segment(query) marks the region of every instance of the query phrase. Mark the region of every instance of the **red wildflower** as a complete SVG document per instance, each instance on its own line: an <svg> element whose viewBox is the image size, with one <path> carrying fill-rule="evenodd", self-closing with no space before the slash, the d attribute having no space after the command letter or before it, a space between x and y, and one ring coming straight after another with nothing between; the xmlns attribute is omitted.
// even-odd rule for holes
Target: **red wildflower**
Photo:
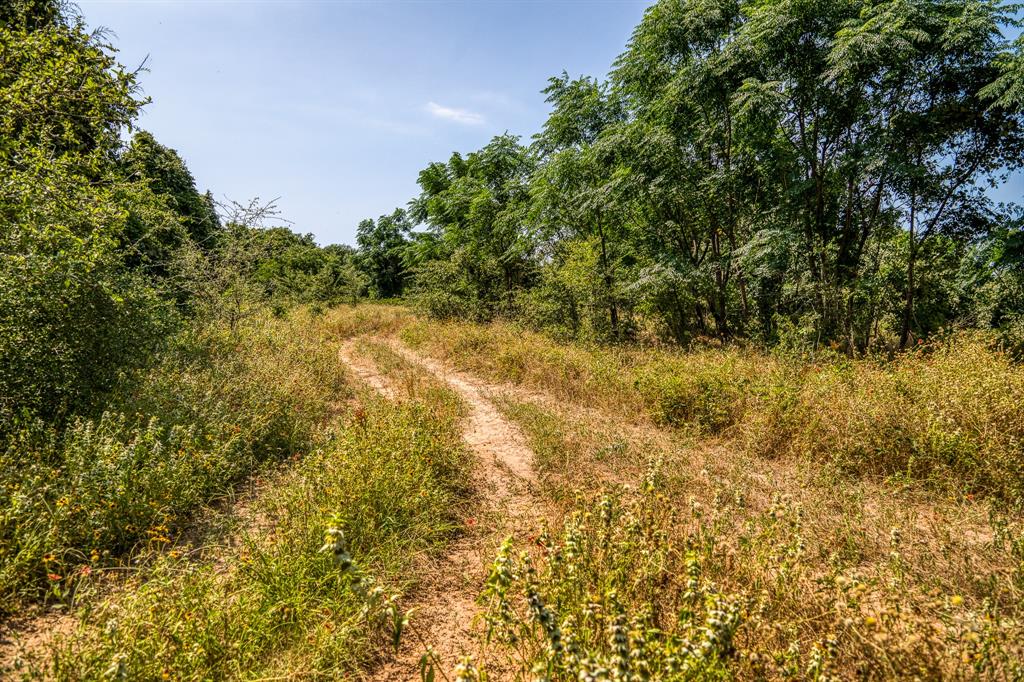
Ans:
<svg viewBox="0 0 1024 682"><path fill-rule="evenodd" d="M58 581L62 579L62 576L58 574L53 573L49 573L48 578L52 581Z"/></svg>

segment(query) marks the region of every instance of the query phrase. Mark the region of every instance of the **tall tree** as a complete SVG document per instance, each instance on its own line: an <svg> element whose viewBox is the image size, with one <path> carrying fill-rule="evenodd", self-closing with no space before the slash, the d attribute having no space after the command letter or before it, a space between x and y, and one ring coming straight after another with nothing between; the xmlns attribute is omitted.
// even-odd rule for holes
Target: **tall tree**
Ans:
<svg viewBox="0 0 1024 682"><path fill-rule="evenodd" d="M507 134L493 138L489 144L464 158L456 152L447 163L432 163L418 175L422 194L411 203L411 215L417 222L425 222L438 237L444 253L461 261L467 269L469 285L483 306L494 309L510 305L516 289L524 284L530 275L530 257L533 244L527 220L529 205L529 180L535 166L534 158L515 136Z"/></svg>
<svg viewBox="0 0 1024 682"><path fill-rule="evenodd" d="M388 298L400 296L403 292L407 277L405 262L405 254L412 225L405 210L397 208L392 214L380 216L377 220L370 219L362 220L357 229L357 242L359 249L358 265L368 279L369 294L375 298Z"/></svg>

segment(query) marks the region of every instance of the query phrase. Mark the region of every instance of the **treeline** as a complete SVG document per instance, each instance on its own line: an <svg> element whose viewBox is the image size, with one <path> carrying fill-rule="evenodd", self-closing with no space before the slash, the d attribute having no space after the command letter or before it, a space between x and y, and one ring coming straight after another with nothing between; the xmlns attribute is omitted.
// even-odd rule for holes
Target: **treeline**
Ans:
<svg viewBox="0 0 1024 682"><path fill-rule="evenodd" d="M218 209L210 193L201 193L180 155L133 126L147 100L139 92L138 73L122 68L102 33L90 33L79 16L54 0L13 0L0 6L0 379L0 433L28 416L59 422L72 415L96 412L121 375L147 364L169 336L192 318L224 320L233 325L263 301L336 302L358 294L352 249L342 246L318 248L311 235L302 236L276 223L272 205L227 203Z"/></svg>
<svg viewBox="0 0 1024 682"><path fill-rule="evenodd" d="M123 554L141 547L160 547L191 521L194 513L264 464L309 453L323 444L323 425L336 414L335 403L346 387L332 350L322 342L328 325L285 310L296 302L315 307L353 299L363 288L351 247L318 247L310 235L295 234L279 220L272 202L220 203L201 191L180 156L134 125L147 99L140 95L137 73L120 66L102 33L88 32L78 12L58 0L8 0L0 4L0 619L39 598L66 600L93 569L117 563Z"/></svg>
<svg viewBox="0 0 1024 682"><path fill-rule="evenodd" d="M1018 345L1024 340L1024 236L1020 207L995 204L987 192L1024 163L1024 43L1005 40L1001 31L1015 25L1012 7L990 2L931 0L774 2L722 0L663 0L650 8L605 81L560 75L543 90L553 111L529 145L506 133L476 152L431 164L419 174L420 195L405 209L359 225L360 259L373 296L409 295L433 316L470 319L513 318L566 337L611 340L653 336L685 343L696 337L738 338L811 347L826 343L853 352L905 346L956 325L996 329Z"/></svg>

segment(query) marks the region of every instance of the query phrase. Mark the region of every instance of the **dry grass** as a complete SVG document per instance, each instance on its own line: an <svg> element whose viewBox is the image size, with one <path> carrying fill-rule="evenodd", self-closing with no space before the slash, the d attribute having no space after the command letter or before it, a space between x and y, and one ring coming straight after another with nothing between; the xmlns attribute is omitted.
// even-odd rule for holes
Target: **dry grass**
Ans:
<svg viewBox="0 0 1024 682"><path fill-rule="evenodd" d="M699 571L701 587L737 606L739 622L731 638L733 648L699 671L702 676L793 677L836 676L1005 679L1020 674L1019 659L1023 655L1024 527L1020 515L1000 515L985 503L937 499L926 491L834 475L808 460L770 460L724 448L720 442L685 443L659 432L615 442L616 423L572 410L556 411L507 400L506 411L529 436L549 483L544 489L567 505L574 543L597 542L591 517L604 494L629 509L661 509L657 514L630 512L651 525L621 540L618 552L593 553L574 575L588 571L593 581L574 598L610 606L600 588L623 571L639 579L637 557L664 553L658 570L644 578L657 588L653 597L625 598L619 586L616 600L628 623L650 611L663 616L643 627L677 635L696 647L704 631L701 622L664 620L687 605L688 570ZM556 623L570 617L580 635L581 604L566 596L566 568L547 565L566 561L565 539L557 540L536 569L541 577L531 589L557 612ZM580 668L559 668L540 629L507 649L512 660L523 659L522 676L539 660L558 672L553 679L574 679ZM512 625L534 622L523 593L509 599L519 610ZM655 486L644 492L642 458L659 463ZM610 480L632 479L629 487L599 481L604 470L616 473ZM663 655L648 662L671 680ZM594 655L603 649L596 641L580 649ZM666 547L654 542L662 533L669 537ZM631 425L622 423L620 433L630 433ZM575 489L575 504L567 504Z"/></svg>
<svg viewBox="0 0 1024 682"><path fill-rule="evenodd" d="M946 494L984 494L1012 502L1024 493L1024 368L995 347L993 338L980 334L961 334L917 349L892 361L856 360L834 357L813 363L739 348L680 351L593 348L559 344L547 338L511 327L418 321L405 326L401 337L412 346L465 370L546 393L568 403L598 408L628 419L669 425L696 435L726 437L732 444L763 456L803 456L851 474L903 481L922 481Z"/></svg>
<svg viewBox="0 0 1024 682"><path fill-rule="evenodd" d="M1024 670L1024 516L1020 508L1024 433L1024 372L982 335L958 335L890 361L829 358L814 363L742 349L706 349L693 352L565 346L515 328L416 321L401 333L408 344L461 368L554 398L535 400L517 389L500 402L505 415L519 423L536 454L543 492L568 510L565 531L545 540L547 549L540 558L527 559L510 550L498 557L487 598L495 636L521 679L537 666L552 679L602 679L614 671L662 679L702 677L815 678L1020 679ZM695 658L709 629L708 599L735 607L736 627L727 633L730 645ZM594 520L604 498L616 505L618 551L599 551L604 526ZM655 486L643 486L645 463L658 462ZM623 625L621 651L608 643L616 622ZM638 571L643 560L661 556L652 571ZM704 596L695 610L689 585Z"/></svg>
<svg viewBox="0 0 1024 682"><path fill-rule="evenodd" d="M396 334L414 319L412 313L405 307L387 304L366 303L358 306L343 306L327 311L323 320L330 338L335 341L349 339L361 334L371 334L384 336Z"/></svg>
<svg viewBox="0 0 1024 682"><path fill-rule="evenodd" d="M495 403L522 431L533 450L542 498L565 516L548 531L535 523L499 552L482 598L491 643L480 663L520 679L891 679L1021 679L1024 675L1024 518L1021 506L1021 443L1024 438L1024 372L982 336L960 335L891 361L831 359L810 363L744 349L709 349L693 352L565 346L511 327L438 324L417 320L398 307L370 306L268 324L300 324L244 361L255 386L273 383L290 411L308 411L310 425L339 414L346 426L336 432L305 431L318 447L253 503L257 518L270 519L214 555L156 558L120 599L82 589L85 630L58 643L49 665L34 670L72 679L101 676L107 669L150 676L236 677L240 675L355 674L382 652L389 626L360 616L362 598L315 550L326 527L343 529L361 570L397 592L416 583L417 553L442 548L474 494L466 486L468 462L458 439L465 408L443 384L376 339L350 342L394 386L397 404L349 390L332 357L337 341L363 334L398 335L417 350L511 387ZM346 407L324 398L339 382ZM466 664L459 679L473 679L479 671Z"/></svg>

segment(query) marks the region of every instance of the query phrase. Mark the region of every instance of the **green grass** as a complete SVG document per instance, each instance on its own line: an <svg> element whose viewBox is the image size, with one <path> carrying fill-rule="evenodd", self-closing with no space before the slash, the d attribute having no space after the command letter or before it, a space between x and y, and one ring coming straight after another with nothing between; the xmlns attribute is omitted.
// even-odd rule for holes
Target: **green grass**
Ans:
<svg viewBox="0 0 1024 682"><path fill-rule="evenodd" d="M351 392L331 348L321 343L323 334L308 315L299 313L283 321L266 316L253 320L235 334L212 328L190 330L174 338L155 366L125 378L101 417L76 419L63 431L39 422L25 422L0 448L0 612L9 612L39 598L64 599L74 591L81 569L105 567L142 544L165 544L189 524L198 509L229 493L238 481L269 463L311 451L321 437L321 431Z"/></svg>
<svg viewBox="0 0 1024 682"><path fill-rule="evenodd" d="M114 553L93 557L61 554L60 569L70 575L51 582L52 596L76 616L76 630L22 656L12 674L51 679L233 679L283 676L338 678L372 665L392 645L402 613L397 599L416 585L415 563L420 553L440 551L462 525L458 521L473 495L464 486L472 460L462 447L460 422L465 408L452 391L426 381L397 405L354 387L336 356L338 329L350 335L388 323L389 310L368 315L361 309L340 309L322 317L298 313L284 320L262 319L242 337L229 337L226 352L188 353L205 371L180 373L156 367L139 386L132 402L143 411L195 410L198 419L230 414L233 423L267 414L251 407L269 404L292 421L266 420L260 423L290 424L288 447L264 450L260 460L255 449L210 449L233 468L213 479L196 452L184 452L179 460L160 456L105 458L108 474L124 478L139 495L168 494L171 486L206 491L178 508L179 523L154 527L122 557ZM256 467L264 470L253 496L197 519L194 514L215 489L221 493ZM116 506L136 503L115 485L108 494ZM64 519L66 531L84 533L79 518ZM235 373L209 371L225 362L239 363ZM232 398L217 407L215 386ZM270 470L259 462L286 459L287 463ZM189 531L180 542L169 536L178 528ZM156 464L168 464L167 472L145 473ZM102 451L94 445L81 450L91 457ZM59 561L45 556L44 567L50 570ZM86 468L64 450L65 461ZM111 517L122 523L124 510Z"/></svg>

